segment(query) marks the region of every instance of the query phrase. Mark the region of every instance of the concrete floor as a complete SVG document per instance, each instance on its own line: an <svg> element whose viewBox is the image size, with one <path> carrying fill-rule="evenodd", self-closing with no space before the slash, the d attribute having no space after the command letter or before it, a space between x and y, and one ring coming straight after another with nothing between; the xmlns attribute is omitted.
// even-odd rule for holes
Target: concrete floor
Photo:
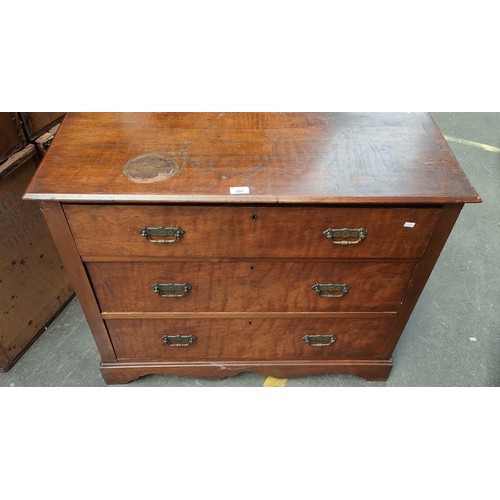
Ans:
<svg viewBox="0 0 500 500"><path fill-rule="evenodd" d="M500 113L432 113L433 117L448 140L453 151L474 186L483 199L483 203L465 206L402 336L393 356L394 367L387 382L369 382L357 377L343 374L296 378L280 382L293 387L362 386L500 386L500 117ZM9 372L0 374L0 386L105 386L99 371L100 358L78 300L74 299ZM249 373L218 381L167 376L147 376L132 382L129 386L262 386L267 378L263 376Z"/></svg>

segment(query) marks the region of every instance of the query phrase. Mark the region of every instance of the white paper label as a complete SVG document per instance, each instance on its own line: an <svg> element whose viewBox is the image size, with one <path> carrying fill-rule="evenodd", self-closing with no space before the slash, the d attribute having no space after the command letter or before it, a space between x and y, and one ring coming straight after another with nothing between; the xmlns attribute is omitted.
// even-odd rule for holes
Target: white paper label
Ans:
<svg viewBox="0 0 500 500"><path fill-rule="evenodd" d="M230 187L230 194L249 194L250 192L250 190L248 186L241 186L239 187Z"/></svg>
<svg viewBox="0 0 500 500"><path fill-rule="evenodd" d="M405 222L403 227L412 228L414 227L416 223L414 222Z"/></svg>

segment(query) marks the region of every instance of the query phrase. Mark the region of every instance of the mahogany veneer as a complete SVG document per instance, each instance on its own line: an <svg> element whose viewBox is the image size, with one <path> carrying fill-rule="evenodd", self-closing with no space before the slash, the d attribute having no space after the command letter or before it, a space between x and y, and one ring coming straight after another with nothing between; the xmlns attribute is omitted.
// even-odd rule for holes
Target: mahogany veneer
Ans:
<svg viewBox="0 0 500 500"><path fill-rule="evenodd" d="M392 366L391 355L464 203L481 202L430 116L419 113L69 113L24 198L43 200L43 211L88 320L102 357L101 371L107 383L123 383L151 373L218 378L249 371L281 377L347 372L373 380L386 380Z"/></svg>

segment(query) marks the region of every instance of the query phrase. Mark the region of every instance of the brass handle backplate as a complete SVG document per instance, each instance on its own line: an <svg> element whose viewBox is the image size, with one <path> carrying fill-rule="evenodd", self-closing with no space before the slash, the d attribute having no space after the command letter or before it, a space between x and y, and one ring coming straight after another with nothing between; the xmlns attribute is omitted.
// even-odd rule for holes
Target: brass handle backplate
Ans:
<svg viewBox="0 0 500 500"><path fill-rule="evenodd" d="M185 296L192 288L189 283L183 283L179 284L173 283L156 283L151 286L155 293L158 293L160 297L165 298L180 298Z"/></svg>
<svg viewBox="0 0 500 500"><path fill-rule="evenodd" d="M167 244L176 242L185 232L182 228L178 227L144 227L139 230L140 234L145 237L148 241L152 243L163 244Z"/></svg>
<svg viewBox="0 0 500 500"><path fill-rule="evenodd" d="M328 346L332 344L336 341L336 336L329 334L322 334L320 335L305 335L303 338L304 342L309 344L311 346L315 347L319 347Z"/></svg>
<svg viewBox="0 0 500 500"><path fill-rule="evenodd" d="M322 232L333 244L340 245L352 245L360 243L367 235L367 230L363 228L329 228Z"/></svg>
<svg viewBox="0 0 500 500"><path fill-rule="evenodd" d="M311 287L320 297L325 298L339 298L344 296L350 289L350 285L343 283L344 284L339 283L329 284L321 284L317 283ZM338 293L324 293L326 292L340 292Z"/></svg>
<svg viewBox="0 0 500 500"><path fill-rule="evenodd" d="M166 335L162 337L162 341L167 345L171 347L186 347L192 344L196 339L196 337L192 335Z"/></svg>

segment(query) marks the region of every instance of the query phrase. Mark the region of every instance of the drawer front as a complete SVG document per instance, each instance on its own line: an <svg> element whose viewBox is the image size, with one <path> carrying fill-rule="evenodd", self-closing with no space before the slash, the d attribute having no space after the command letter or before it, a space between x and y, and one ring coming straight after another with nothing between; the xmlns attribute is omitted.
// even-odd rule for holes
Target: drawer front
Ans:
<svg viewBox="0 0 500 500"><path fill-rule="evenodd" d="M391 319L293 319L248 319L180 320L139 319L131 320L110 320L106 322L118 360L132 360L164 361L171 360L296 360L359 359L376 358L391 322ZM309 336L306 343L304 336Z"/></svg>
<svg viewBox="0 0 500 500"><path fill-rule="evenodd" d="M97 257L237 257L302 258L417 258L422 256L441 212L440 208L379 208L265 207L191 206L65 205L65 211L77 245L84 258ZM347 237L335 230L352 229ZM160 230L150 228L166 228L163 237ZM177 227L181 233L174 234Z"/></svg>
<svg viewBox="0 0 500 500"><path fill-rule="evenodd" d="M332 312L338 311L373 312L396 311L399 306L415 265L411 263L388 263L324 262L243 261L239 262L90 262L86 263L102 312L167 312L236 311L291 312L295 311ZM154 285L161 285L155 292Z"/></svg>

